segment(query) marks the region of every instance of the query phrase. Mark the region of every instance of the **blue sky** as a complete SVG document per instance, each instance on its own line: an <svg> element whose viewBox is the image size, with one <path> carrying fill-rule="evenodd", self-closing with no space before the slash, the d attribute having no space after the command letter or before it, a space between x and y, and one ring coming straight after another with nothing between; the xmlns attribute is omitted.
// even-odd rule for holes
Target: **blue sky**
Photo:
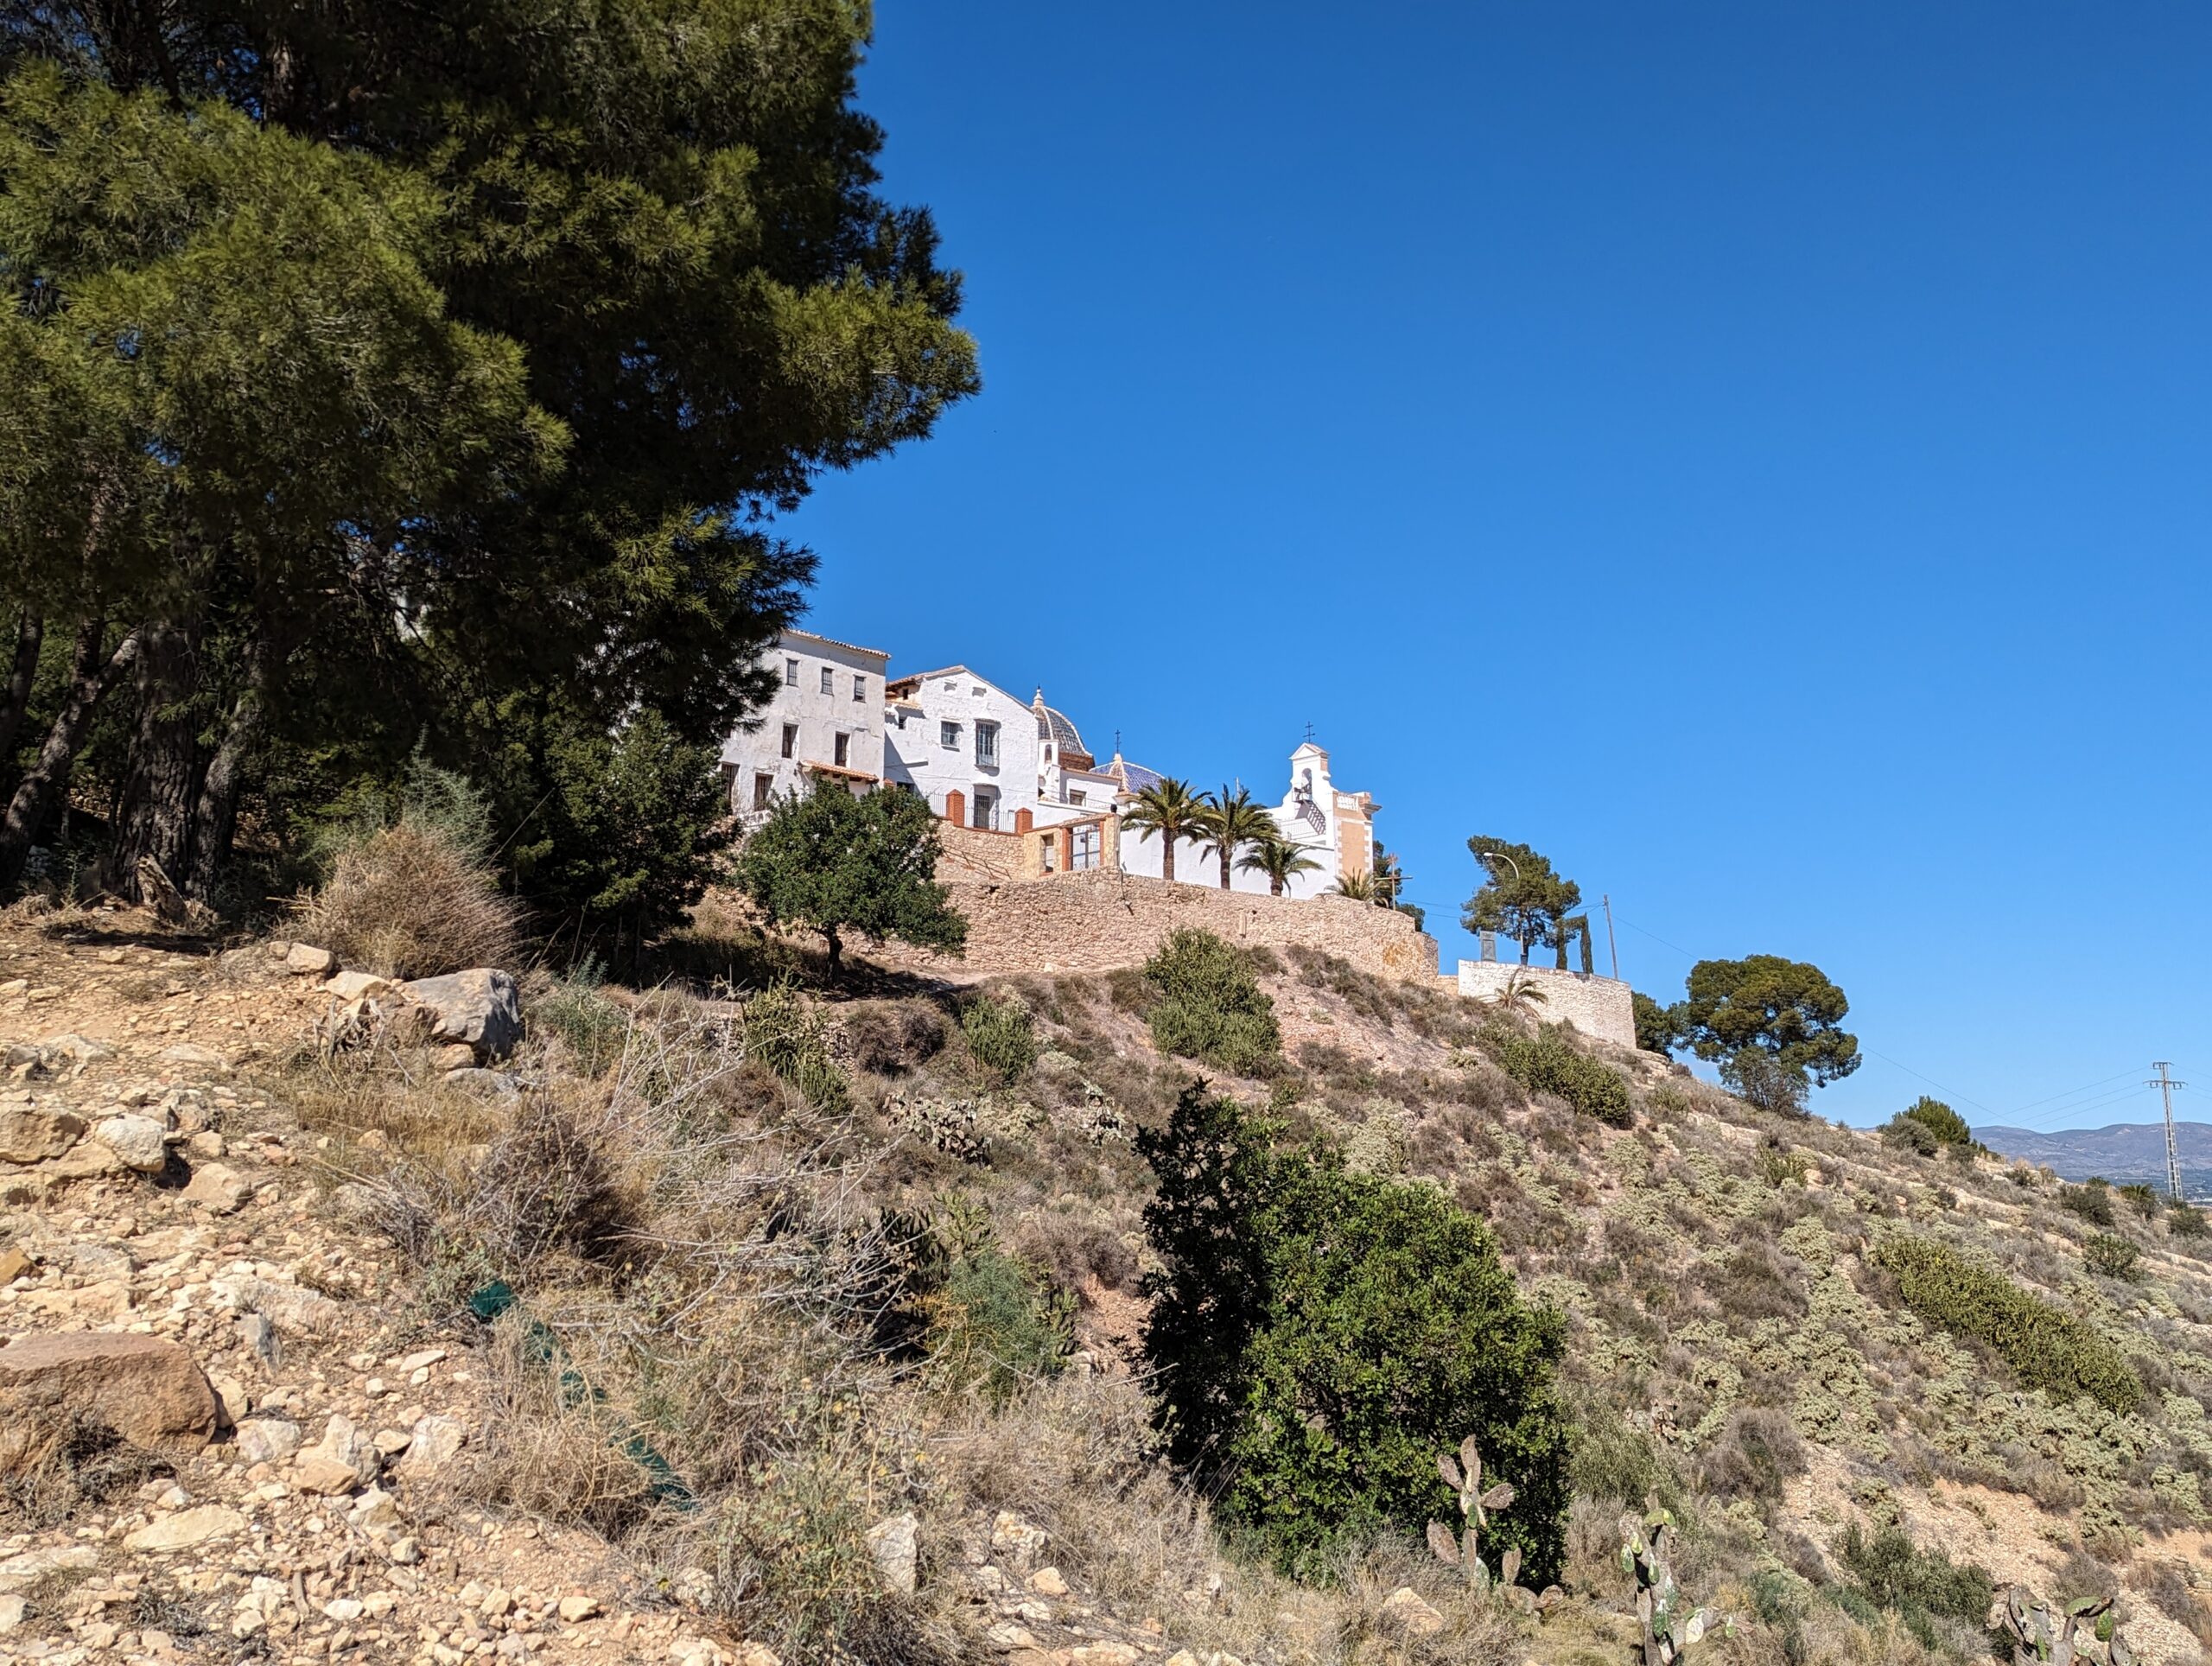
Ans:
<svg viewBox="0 0 2212 1666"><path fill-rule="evenodd" d="M1273 794L1309 721L1345 785L1371 790L1451 964L1476 833L1529 841L1617 911L1622 974L1670 1000L1694 957L1775 952L1817 962L1848 991L1866 1065L1814 1099L1821 1114L1866 1123L1931 1091L1979 1122L2094 1123L2156 1115L2156 1096L2109 1099L2164 1057L2200 1084L2177 1107L2212 1117L2204 839L2212 503L2212 10L2201 5L1228 4L1089 8L891 0L861 94L887 130L887 191L933 208L966 290L987 386L928 442L823 484L787 528L823 556L814 626L893 651L896 668L964 660L1020 693L1040 683L1097 746L1210 785L1234 776Z"/></svg>

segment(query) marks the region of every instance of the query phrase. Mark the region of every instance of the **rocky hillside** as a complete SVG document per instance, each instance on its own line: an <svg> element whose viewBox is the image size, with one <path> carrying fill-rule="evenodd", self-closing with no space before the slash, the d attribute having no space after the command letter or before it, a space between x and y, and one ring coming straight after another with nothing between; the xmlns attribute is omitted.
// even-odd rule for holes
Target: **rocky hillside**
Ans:
<svg viewBox="0 0 2212 1666"><path fill-rule="evenodd" d="M949 990L887 974L836 996L763 980L773 944L693 945L738 983L630 991L524 977L512 1052L501 980L410 990L327 966L313 947L176 937L136 912L0 916L0 1656L42 1660L1007 1660L1021 1666L1271 1662L1605 1663L1641 1657L1635 1586L1618 1561L1623 1512L1662 1504L1676 1519L1672 1574L1714 1623L1685 1658L1753 1663L1986 1658L1989 1599L2015 1582L2052 1599L2107 1597L2137 1660L2198 1659L2212 1455L2212 1273L2196 1222L1958 1146L1937 1149L1753 1110L1650 1056L1599 1056L1604 1116L1577 1110L1530 1061L1535 1024L1310 956L1261 963L1286 1061L1216 1084L1362 1170L1429 1183L1489 1223L1522 1292L1563 1313L1575 1447L1566 1574L1541 1613L1474 1590L1416 1541L1385 1535L1298 1583L1225 1536L1152 1442L1141 1349L1150 1174L1130 1135L1162 1120L1192 1068L1155 1047L1146 984L1131 972Z"/></svg>

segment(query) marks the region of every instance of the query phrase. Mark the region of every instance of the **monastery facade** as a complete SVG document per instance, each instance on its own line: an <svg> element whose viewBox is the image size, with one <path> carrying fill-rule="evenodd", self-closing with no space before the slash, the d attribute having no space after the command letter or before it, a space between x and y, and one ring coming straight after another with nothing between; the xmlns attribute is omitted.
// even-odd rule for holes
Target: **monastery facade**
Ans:
<svg viewBox="0 0 2212 1666"><path fill-rule="evenodd" d="M861 792L883 785L919 793L940 818L963 830L957 848L1002 877L1024 880L1103 869L1160 878L1165 864L1158 835L1125 828L1122 813L1131 798L1164 778L1116 752L1102 763L1067 715L1046 704L1040 687L1027 703L964 664L890 677L888 653L791 628L762 660L777 682L775 698L725 743L721 764L733 811L748 823L765 817L778 799L826 781ZM1284 836L1318 866L1291 879L1284 894L1306 899L1372 871L1376 804L1369 793L1340 790L1332 779L1329 753L1308 739L1291 752L1285 793L1269 810ZM1218 888L1219 858L1188 839L1175 849L1176 880ZM1232 891L1267 893L1266 877L1231 868Z"/></svg>

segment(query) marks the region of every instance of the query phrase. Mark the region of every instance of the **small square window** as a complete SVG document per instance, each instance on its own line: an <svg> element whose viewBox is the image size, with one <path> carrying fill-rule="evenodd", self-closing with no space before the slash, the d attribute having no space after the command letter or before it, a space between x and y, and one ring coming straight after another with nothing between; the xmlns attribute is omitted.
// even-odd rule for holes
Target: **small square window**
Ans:
<svg viewBox="0 0 2212 1666"><path fill-rule="evenodd" d="M855 703L864 703L867 697L867 681L864 676L855 675L853 679L852 697Z"/></svg>
<svg viewBox="0 0 2212 1666"><path fill-rule="evenodd" d="M956 722L944 722L940 723L940 740L942 747L957 750L961 745L961 725Z"/></svg>
<svg viewBox="0 0 2212 1666"><path fill-rule="evenodd" d="M787 760L795 758L799 729L796 723L786 723L782 726L781 742L781 756Z"/></svg>
<svg viewBox="0 0 2212 1666"><path fill-rule="evenodd" d="M834 671L830 667L825 666L820 669L819 677L820 691L824 694L834 693Z"/></svg>
<svg viewBox="0 0 2212 1666"><path fill-rule="evenodd" d="M800 661L795 657L787 657L785 661L784 681L786 686L795 687L798 684Z"/></svg>
<svg viewBox="0 0 2212 1666"><path fill-rule="evenodd" d="M1077 789L1069 791L1067 802L1074 805L1084 805L1086 802L1086 795L1084 790Z"/></svg>

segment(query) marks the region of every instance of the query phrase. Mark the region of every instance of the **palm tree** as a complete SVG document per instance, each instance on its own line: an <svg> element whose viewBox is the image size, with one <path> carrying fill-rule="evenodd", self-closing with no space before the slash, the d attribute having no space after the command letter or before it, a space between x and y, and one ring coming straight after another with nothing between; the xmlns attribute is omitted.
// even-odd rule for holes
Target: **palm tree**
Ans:
<svg viewBox="0 0 2212 1666"><path fill-rule="evenodd" d="M1217 856L1221 889L1231 888L1231 862L1243 847L1280 836L1279 826L1270 811L1252 798L1249 790L1240 785L1233 792L1225 784L1217 794L1207 795L1200 824L1206 839L1201 849Z"/></svg>
<svg viewBox="0 0 2212 1666"><path fill-rule="evenodd" d="M1516 1020L1525 1013L1533 1016L1537 1008L1548 1003L1548 994L1525 972L1516 970L1510 974L1505 985L1491 1001L1491 1005L1510 1020Z"/></svg>
<svg viewBox="0 0 2212 1666"><path fill-rule="evenodd" d="M1262 874L1268 879L1271 896L1282 897L1289 882L1300 874L1321 870L1321 864L1305 853L1306 848L1278 835L1258 838L1236 865L1241 871Z"/></svg>
<svg viewBox="0 0 2212 1666"><path fill-rule="evenodd" d="M1141 833L1155 832L1162 838L1162 875L1170 882L1175 879L1175 845L1178 841L1205 830L1205 796L1193 792L1187 780L1166 777L1135 793L1122 814L1122 825Z"/></svg>
<svg viewBox="0 0 2212 1666"><path fill-rule="evenodd" d="M1341 877L1331 889L1330 893L1360 901L1372 903L1377 901L1379 894L1374 876L1367 872Z"/></svg>

